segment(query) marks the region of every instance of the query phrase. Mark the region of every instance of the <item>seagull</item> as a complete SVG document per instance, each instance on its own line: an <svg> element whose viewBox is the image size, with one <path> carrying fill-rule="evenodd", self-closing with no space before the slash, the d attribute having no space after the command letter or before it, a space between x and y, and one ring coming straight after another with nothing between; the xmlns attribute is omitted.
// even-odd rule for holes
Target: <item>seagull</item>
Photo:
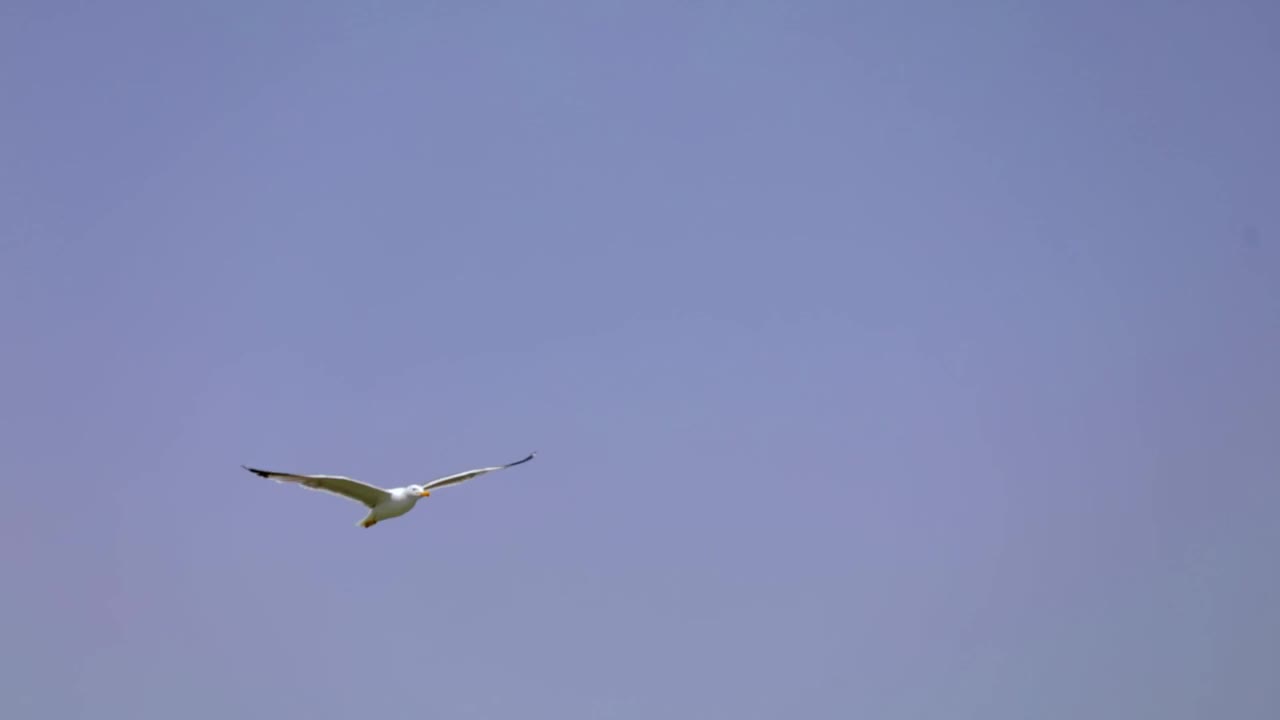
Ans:
<svg viewBox="0 0 1280 720"><path fill-rule="evenodd" d="M536 456L535 452L522 459L505 465L473 469L436 479L421 485L413 484L403 487L384 489L343 476L325 475L308 475L277 472L242 466L246 471L281 482L297 483L311 489L333 493L357 501L370 508L370 512L358 525L367 529L381 521L401 516L413 509L419 499L430 496L431 490L460 483L487 473L512 467L530 461Z"/></svg>

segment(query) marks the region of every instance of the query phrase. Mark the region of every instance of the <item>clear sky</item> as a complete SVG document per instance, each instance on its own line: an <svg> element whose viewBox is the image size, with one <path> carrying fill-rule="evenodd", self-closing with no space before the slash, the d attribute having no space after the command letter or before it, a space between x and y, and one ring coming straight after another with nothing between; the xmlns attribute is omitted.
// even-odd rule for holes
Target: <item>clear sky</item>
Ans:
<svg viewBox="0 0 1280 720"><path fill-rule="evenodd" d="M1280 717L1280 441L1280 6L1273 2L645 2L72 3L11 0L0 5L0 533L0 714L7 718L685 718L1266 719ZM406 517L361 530L358 504L253 477L238 466L344 474L389 487L519 458L537 449L535 462L435 494Z"/></svg>

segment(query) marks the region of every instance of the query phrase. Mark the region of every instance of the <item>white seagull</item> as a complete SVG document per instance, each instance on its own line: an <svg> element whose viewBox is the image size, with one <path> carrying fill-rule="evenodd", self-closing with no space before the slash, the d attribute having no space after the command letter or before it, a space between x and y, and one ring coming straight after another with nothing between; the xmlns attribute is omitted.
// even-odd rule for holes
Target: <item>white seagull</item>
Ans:
<svg viewBox="0 0 1280 720"><path fill-rule="evenodd" d="M308 488L332 493L352 499L371 508L369 513L358 525L367 529L380 521L401 516L413 509L419 499L429 496L431 490L463 482L490 472L507 468L527 462L537 456L535 452L520 460L504 465L474 469L439 478L422 485L415 484L389 489L379 488L344 476L292 474L262 470L241 465L248 471L265 478L270 478L280 482L298 483Z"/></svg>

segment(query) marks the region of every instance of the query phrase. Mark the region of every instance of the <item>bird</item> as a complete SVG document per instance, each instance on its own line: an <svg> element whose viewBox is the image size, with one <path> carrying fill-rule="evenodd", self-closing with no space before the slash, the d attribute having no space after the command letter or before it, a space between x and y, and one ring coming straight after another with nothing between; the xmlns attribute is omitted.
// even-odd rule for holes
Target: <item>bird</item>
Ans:
<svg viewBox="0 0 1280 720"><path fill-rule="evenodd" d="M469 470L439 478L423 484L412 484L402 487L384 489L345 476L283 473L240 465L246 470L256 475L285 483L295 483L314 490L327 492L346 497L369 507L369 514L356 525L365 528L371 528L379 522L401 516L413 509L419 500L430 496L432 490L460 483L491 472L517 466L533 459L538 453L532 452L525 458L508 464Z"/></svg>

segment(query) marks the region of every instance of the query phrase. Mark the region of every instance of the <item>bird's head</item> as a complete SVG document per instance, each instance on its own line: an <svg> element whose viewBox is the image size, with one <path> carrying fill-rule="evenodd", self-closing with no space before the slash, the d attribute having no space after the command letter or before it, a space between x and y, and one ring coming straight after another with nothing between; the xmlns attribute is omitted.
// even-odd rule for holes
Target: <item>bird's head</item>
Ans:
<svg viewBox="0 0 1280 720"><path fill-rule="evenodd" d="M424 498L430 496L430 492L420 485L409 485L408 490L410 495Z"/></svg>

